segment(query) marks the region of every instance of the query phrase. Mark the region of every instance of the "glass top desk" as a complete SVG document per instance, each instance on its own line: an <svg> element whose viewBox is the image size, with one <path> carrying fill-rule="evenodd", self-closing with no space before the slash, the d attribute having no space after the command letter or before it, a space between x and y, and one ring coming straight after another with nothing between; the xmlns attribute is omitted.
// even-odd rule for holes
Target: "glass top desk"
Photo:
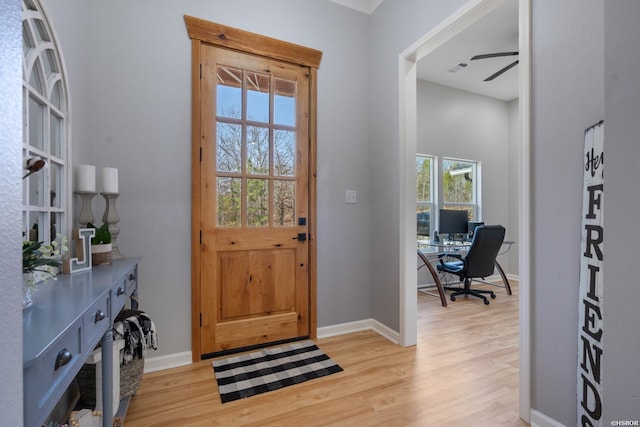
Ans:
<svg viewBox="0 0 640 427"><path fill-rule="evenodd" d="M426 266L433 279L435 286L438 291L438 295L433 295L440 297L442 306L447 306L446 295L440 276L434 266L438 261L438 256L441 254L453 253L463 255L471 244L471 241L431 242L422 240L417 240L417 254L421 262L418 266L418 270ZM504 287L508 295L512 295L512 293L508 279L503 269L496 259L495 265L502 279L503 285L493 283L475 279L473 279L490 285ZM505 240L502 245L503 246L498 255L501 255L507 252L516 241Z"/></svg>

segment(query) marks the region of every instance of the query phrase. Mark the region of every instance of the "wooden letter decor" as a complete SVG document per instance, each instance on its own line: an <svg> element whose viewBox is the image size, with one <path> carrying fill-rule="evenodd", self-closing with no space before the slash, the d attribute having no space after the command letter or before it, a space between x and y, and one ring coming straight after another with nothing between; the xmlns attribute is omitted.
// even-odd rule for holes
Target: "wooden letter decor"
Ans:
<svg viewBox="0 0 640 427"><path fill-rule="evenodd" d="M95 229L93 228L72 229L72 238L76 243L76 258L65 259L63 265L63 272L66 274L70 274L91 269L92 265L90 239L95 236Z"/></svg>
<svg viewBox="0 0 640 427"><path fill-rule="evenodd" d="M603 301L603 256L604 252L603 205L604 196L603 177L603 121L585 130L584 180L583 195L579 304L579 311L577 389L577 412L578 426L602 426L602 377L603 329L602 305Z"/></svg>

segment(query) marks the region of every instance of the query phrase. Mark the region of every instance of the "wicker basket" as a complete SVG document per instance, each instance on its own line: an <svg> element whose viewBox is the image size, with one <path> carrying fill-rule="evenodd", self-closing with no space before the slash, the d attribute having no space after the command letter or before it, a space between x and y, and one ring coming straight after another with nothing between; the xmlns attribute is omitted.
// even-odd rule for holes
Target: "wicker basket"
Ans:
<svg viewBox="0 0 640 427"><path fill-rule="evenodd" d="M126 362L126 364L121 363L120 368L120 399L134 395L140 384L142 379L144 368L144 358L134 358L131 360ZM114 320L115 323L120 322L130 317L144 312L139 310L123 308L118 314Z"/></svg>
<svg viewBox="0 0 640 427"><path fill-rule="evenodd" d="M121 345L118 357L114 353L114 361L120 361L119 394L120 400L134 395L141 383L144 370L144 357L140 358L135 357L123 364L123 351L124 344ZM96 403L96 365L88 363L83 365L76 378L79 386L81 395L80 399L83 405L87 407L95 407ZM131 309L123 308L118 314L114 320L114 325L130 317L143 313L143 311ZM125 342L120 339L113 342ZM109 251L109 256L111 255L111 251Z"/></svg>
<svg viewBox="0 0 640 427"><path fill-rule="evenodd" d="M144 358L140 359L136 358L124 364L120 364L120 400L134 395L141 383L144 369ZM80 400L84 406L94 408L96 405L96 364L84 364L76 377L80 391Z"/></svg>
<svg viewBox="0 0 640 427"><path fill-rule="evenodd" d="M144 369L144 358L139 359L136 358L120 366L120 400L135 394L141 383Z"/></svg>

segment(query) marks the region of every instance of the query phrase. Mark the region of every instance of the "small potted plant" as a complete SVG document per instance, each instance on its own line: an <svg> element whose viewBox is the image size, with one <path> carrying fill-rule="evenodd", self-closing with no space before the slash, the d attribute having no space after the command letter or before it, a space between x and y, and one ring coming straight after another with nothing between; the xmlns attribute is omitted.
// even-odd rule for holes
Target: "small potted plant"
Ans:
<svg viewBox="0 0 640 427"><path fill-rule="evenodd" d="M103 224L102 226L98 227L88 222L87 227L96 229L95 235L91 240L92 266L108 265L112 263L112 250L111 235L108 228L108 224Z"/></svg>
<svg viewBox="0 0 640 427"><path fill-rule="evenodd" d="M66 237L59 235L49 244L45 244L41 241L23 241L23 261L22 265L24 294L23 303L23 309L32 305L32 297L36 290L38 283L50 278L55 279L61 265L61 258L68 249L66 245Z"/></svg>

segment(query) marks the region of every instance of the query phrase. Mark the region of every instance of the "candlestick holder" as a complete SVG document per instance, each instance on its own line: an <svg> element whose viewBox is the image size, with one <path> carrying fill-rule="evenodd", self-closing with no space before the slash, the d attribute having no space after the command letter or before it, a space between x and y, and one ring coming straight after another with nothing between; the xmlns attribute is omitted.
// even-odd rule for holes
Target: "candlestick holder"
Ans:
<svg viewBox="0 0 640 427"><path fill-rule="evenodd" d="M103 223L108 224L108 228L111 235L112 253L112 259L115 260L124 258L118 247L117 239L121 229L118 226L120 219L116 209L116 200L120 193L108 193L102 192L101 195L105 198L106 206L104 214L102 218Z"/></svg>
<svg viewBox="0 0 640 427"><path fill-rule="evenodd" d="M92 198L97 194L96 192L82 191L75 191L75 194L79 195L81 199L81 208L78 219L78 223L80 226L80 228L86 228L88 223L94 223L94 216L92 210Z"/></svg>

